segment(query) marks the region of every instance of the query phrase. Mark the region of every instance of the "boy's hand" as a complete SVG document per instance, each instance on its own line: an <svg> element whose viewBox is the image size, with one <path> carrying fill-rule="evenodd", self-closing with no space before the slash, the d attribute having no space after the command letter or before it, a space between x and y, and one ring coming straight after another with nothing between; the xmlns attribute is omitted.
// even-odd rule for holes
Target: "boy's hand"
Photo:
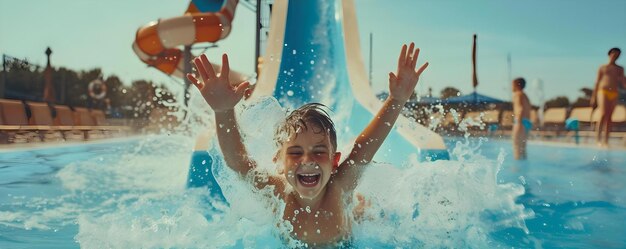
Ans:
<svg viewBox="0 0 626 249"><path fill-rule="evenodd" d="M234 87L229 84L229 69L228 58L225 53L222 57L222 65L221 72L219 76L214 72L213 68L206 55L202 53L202 55L194 59L194 65L200 76L200 80L192 74L187 74L187 78L198 88L206 101L215 112L219 112L232 110L236 104L240 101L246 89L249 87L250 83L246 81L241 83Z"/></svg>
<svg viewBox="0 0 626 249"><path fill-rule="evenodd" d="M413 93L416 85L421 74L427 67L428 63L423 64L416 72L415 69L419 54L419 48L414 51L414 43L411 43L407 52L407 44L403 45L399 58L397 71L396 75L392 72L389 73L389 78L390 98L403 104L408 100Z"/></svg>

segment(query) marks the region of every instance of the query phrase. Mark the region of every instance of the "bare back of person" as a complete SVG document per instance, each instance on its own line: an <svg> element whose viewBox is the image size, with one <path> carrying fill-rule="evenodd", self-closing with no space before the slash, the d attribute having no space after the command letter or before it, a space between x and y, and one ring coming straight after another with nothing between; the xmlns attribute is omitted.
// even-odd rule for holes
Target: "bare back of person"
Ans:
<svg viewBox="0 0 626 249"><path fill-rule="evenodd" d="M518 97L521 99L521 105L514 105L513 107L514 115L516 119L530 119L530 115L531 105L529 100L527 96L524 92L520 91L513 93L516 95L522 95Z"/></svg>

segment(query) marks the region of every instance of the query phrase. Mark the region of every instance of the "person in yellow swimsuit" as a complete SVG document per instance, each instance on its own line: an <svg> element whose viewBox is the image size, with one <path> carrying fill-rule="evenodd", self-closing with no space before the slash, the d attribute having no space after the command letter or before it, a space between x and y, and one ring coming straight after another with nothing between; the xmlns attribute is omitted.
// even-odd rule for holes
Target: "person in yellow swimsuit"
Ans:
<svg viewBox="0 0 626 249"><path fill-rule="evenodd" d="M593 108L598 107L601 115L596 131L596 140L600 146L608 146L608 142L611 129L611 116L617 104L619 95L618 88L620 84L624 87L626 87L626 78L623 67L616 64L616 61L619 57L622 51L618 48L613 48L608 51L609 63L602 65L599 69L594 91L592 95L590 103ZM602 137L602 130L605 130L604 137Z"/></svg>

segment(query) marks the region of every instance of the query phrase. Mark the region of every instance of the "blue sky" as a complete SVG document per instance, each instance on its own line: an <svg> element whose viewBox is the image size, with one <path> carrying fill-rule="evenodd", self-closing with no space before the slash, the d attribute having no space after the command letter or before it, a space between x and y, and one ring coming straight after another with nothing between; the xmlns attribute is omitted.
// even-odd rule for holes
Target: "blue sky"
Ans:
<svg viewBox="0 0 626 249"><path fill-rule="evenodd" d="M527 89L532 100L537 101L532 88L538 79L542 80L546 99L561 95L568 96L571 100L580 95L579 88L593 86L599 65L608 62L607 51L612 47L626 48L626 1L618 0L585 1L581 0L473 1L458 0L430 1L400 0L392 1L356 0L362 50L367 64L370 31L374 34L374 87L377 92L386 88L387 73L393 70L400 44L413 41L422 49L422 57L431 64L417 89L424 94L430 86L436 95L445 86L457 87L464 93L471 93L471 56L472 34L478 33L478 92L505 99L510 97L506 55L511 53L513 77L524 76L529 83ZM128 83L136 79L150 79L172 85L172 80L153 69L148 68L136 57L131 48L137 28L157 19L177 16L183 13L187 5L187 1L153 0L113 1L79 0L30 1L0 0L0 52L20 58L27 58L36 63L45 64L44 48L51 45L53 52L52 65L78 69L102 68L106 76L114 73ZM250 74L254 68L254 12L240 6L237 10L231 35L219 43L219 48L208 50L209 57L215 58L224 51L231 55L231 68ZM617 64L624 64L624 58L620 58Z"/></svg>

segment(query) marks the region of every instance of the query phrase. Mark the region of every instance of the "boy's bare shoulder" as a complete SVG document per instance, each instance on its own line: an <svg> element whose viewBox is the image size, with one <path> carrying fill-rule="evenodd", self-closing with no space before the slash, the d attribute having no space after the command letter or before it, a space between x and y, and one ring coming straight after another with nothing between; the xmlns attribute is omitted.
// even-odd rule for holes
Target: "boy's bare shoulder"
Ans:
<svg viewBox="0 0 626 249"><path fill-rule="evenodd" d="M286 181L281 175L268 175L264 173L258 173L253 176L254 185L259 189L262 189L269 186L274 187L273 191L275 196L279 196L279 197L283 198L285 193Z"/></svg>

